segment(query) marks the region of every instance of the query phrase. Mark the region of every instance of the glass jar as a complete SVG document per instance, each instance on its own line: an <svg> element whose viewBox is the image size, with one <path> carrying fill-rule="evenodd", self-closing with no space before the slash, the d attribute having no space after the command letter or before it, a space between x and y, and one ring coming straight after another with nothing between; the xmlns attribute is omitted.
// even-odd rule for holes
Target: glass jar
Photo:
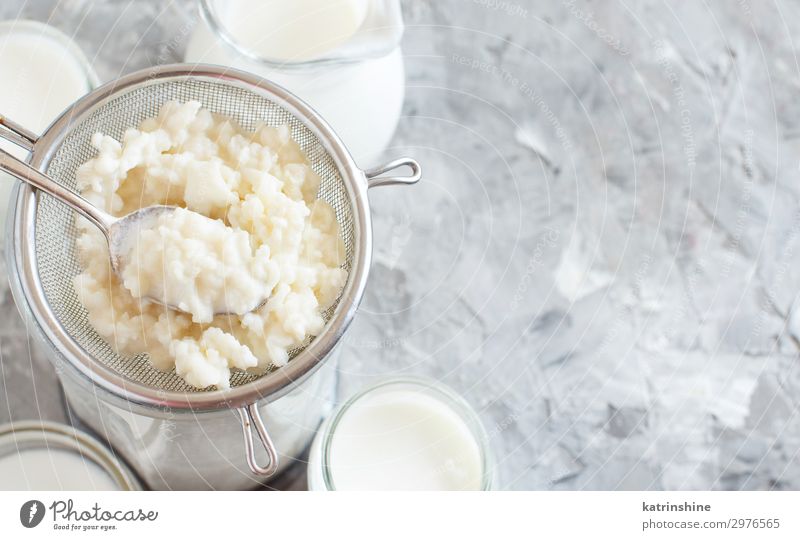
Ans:
<svg viewBox="0 0 800 540"><path fill-rule="evenodd" d="M255 475L245 462L242 444L242 427L235 416L235 410L195 413L141 406L120 399L89 384L66 362L59 377L71 409L84 422L106 439L131 465L151 489L166 490L237 490L258 488L273 478ZM335 351L320 369L290 393L271 402L258 404L260 416L269 428L269 435L278 453L280 466L275 474L275 478L300 459L308 447L324 418L330 411L334 399L337 357ZM258 444L254 450L258 462L265 462L267 458Z"/></svg>
<svg viewBox="0 0 800 540"><path fill-rule="evenodd" d="M140 484L132 473L96 439L69 426L50 422L23 421L0 426L0 490L17 490L22 489L40 491L54 489L76 491L113 490L131 491L141 489Z"/></svg>
<svg viewBox="0 0 800 540"><path fill-rule="evenodd" d="M186 62L216 64L244 70L278 83L311 105L333 127L361 167L374 165L380 152L386 148L393 135L400 117L404 96L405 81L403 60L400 45L403 27L399 0L346 0L363 6L362 21L356 32L343 42L315 57L298 59L284 54L284 58L268 57L243 40L239 22L233 18L246 16L259 17L259 9L247 11L235 8L242 0L229 1L199 0L200 19L192 33L185 54ZM263 24L267 36L272 29L279 28L283 21ZM246 1L248 7L255 5Z"/></svg>
<svg viewBox="0 0 800 540"><path fill-rule="evenodd" d="M99 79L82 51L68 36L51 26L40 22L23 20L0 21L0 75L4 81L0 91L0 114L8 116L35 133L40 133L65 109L80 97L99 85ZM0 174L0 234L4 225L10 194L16 179L5 173ZM26 152L17 146L1 140L0 147L21 159L25 158Z"/></svg>
<svg viewBox="0 0 800 540"><path fill-rule="evenodd" d="M466 440L447 445L451 450L461 444L474 445L476 457L475 489L491 490L494 482L493 463L488 436L477 415L465 400L451 389L435 380L417 377L399 377L385 380L358 393L342 404L326 422L317 435L311 447L308 466L308 486L310 490L327 491L337 490L333 455L337 442L337 436L342 426L355 411L361 414L371 406L376 410L383 406L368 401L394 391L434 402L449 414L452 413L451 421L460 422L470 436L471 442ZM372 439L390 437L404 428L396 429L400 417L400 424L412 426L427 421L418 413L423 407L405 415L402 409L392 407L393 424L386 424L379 418L369 419L373 429L384 429L386 425L391 425L386 433L363 432L347 434L363 451ZM439 450L435 460L441 462L430 470L434 474L452 474L457 467L467 465L459 462L459 456L442 454ZM435 431L437 439L423 440L417 439L410 445L412 452L422 451L443 442L452 443L448 438L452 432L443 429ZM371 478L387 482L387 473L398 469L395 457L380 456L385 458L386 469L382 472L372 468L364 468ZM390 483L377 487L371 479L368 489L394 489ZM411 482L412 487L403 487L399 489L421 489ZM454 489L443 487L429 487L426 489ZM382 440L382 444L392 444Z"/></svg>

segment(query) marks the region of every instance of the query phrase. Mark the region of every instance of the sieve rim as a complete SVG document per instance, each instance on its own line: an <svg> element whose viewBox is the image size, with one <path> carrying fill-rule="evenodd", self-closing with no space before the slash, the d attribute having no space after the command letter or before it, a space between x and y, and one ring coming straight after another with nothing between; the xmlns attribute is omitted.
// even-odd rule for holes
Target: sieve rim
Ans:
<svg viewBox="0 0 800 540"><path fill-rule="evenodd" d="M285 366L237 387L199 392L181 392L158 389L139 383L99 362L72 337L58 319L48 301L39 277L35 238L39 193L27 184L21 185L11 207L14 211L10 253L23 298L49 345L84 377L107 392L139 405L163 408L207 411L243 407L262 400L273 401L288 393L316 371L336 345L352 321L364 292L371 260L372 233L367 178L329 124L311 107L286 89L261 77L228 67L199 64L171 64L138 71L99 87L78 100L52 123L34 143L29 163L39 170L46 170L72 128L109 101L128 91L170 81L191 79L220 82L248 90L277 104L295 117L315 135L335 164L348 194L353 218L354 249L351 268L337 307L317 337Z"/></svg>

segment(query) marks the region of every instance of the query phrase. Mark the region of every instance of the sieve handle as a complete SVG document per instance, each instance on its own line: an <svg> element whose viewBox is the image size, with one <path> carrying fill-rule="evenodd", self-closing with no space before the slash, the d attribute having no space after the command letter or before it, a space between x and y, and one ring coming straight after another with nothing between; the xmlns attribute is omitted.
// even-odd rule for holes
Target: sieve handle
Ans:
<svg viewBox="0 0 800 540"><path fill-rule="evenodd" d="M15 157L3 149L0 149L0 168L15 177L43 191L56 198L86 218L97 226L107 235L109 227L117 219L98 209L79 195L49 177L27 163Z"/></svg>
<svg viewBox="0 0 800 540"><path fill-rule="evenodd" d="M0 114L0 126L3 126L0 130L0 137L7 140L28 151L32 151L37 140L38 136L17 123Z"/></svg>
<svg viewBox="0 0 800 540"><path fill-rule="evenodd" d="M250 469L253 473L262 476L272 476L277 472L279 461L278 455L274 445L268 434L261 418L256 404L250 405L237 409L241 420L244 438L247 462ZM252 430L254 424L258 435L266 451L269 461L265 467L258 465L255 454Z"/></svg>
<svg viewBox="0 0 800 540"><path fill-rule="evenodd" d="M390 185L404 184L409 185L417 183L421 177L421 168L419 164L416 160L409 158L400 158L375 168L364 171L367 181L368 188ZM408 176L381 176L386 173L405 166L411 169L411 174Z"/></svg>

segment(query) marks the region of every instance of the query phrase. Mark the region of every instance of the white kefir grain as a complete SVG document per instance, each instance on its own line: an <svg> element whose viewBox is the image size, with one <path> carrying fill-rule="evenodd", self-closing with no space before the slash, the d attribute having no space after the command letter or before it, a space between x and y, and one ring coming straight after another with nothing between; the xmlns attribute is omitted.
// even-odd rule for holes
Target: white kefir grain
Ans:
<svg viewBox="0 0 800 540"><path fill-rule="evenodd" d="M252 251L250 236L247 232L229 227L221 220L213 220L195 212L179 208L137 228L135 236L130 242L130 252L121 257L123 285L137 298L148 297L191 314L193 322L208 323L212 321L215 313L232 313L243 314L253 310L270 294L279 276L277 264L271 260L269 246L261 245L256 252Z"/></svg>

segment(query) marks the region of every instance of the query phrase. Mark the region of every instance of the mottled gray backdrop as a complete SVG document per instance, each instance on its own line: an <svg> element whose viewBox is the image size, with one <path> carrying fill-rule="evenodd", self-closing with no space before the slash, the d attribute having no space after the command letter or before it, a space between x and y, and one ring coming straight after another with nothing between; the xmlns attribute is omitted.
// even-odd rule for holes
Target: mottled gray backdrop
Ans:
<svg viewBox="0 0 800 540"><path fill-rule="evenodd" d="M458 389L479 411L491 435L502 487L512 489L800 489L798 398L799 392L800 304L796 300L800 276L800 71L796 50L800 36L800 3L745 0L724 2L427 0L405 2L407 96L400 128L386 156L413 155L424 165L425 179L416 188L375 190L375 259L365 303L347 339L342 360L342 394L348 394L378 376L401 373L433 375ZM46 20L76 39L104 81L151 64L179 61L196 14L192 1L3 0L0 16ZM0 420L31 418L66 419L50 366L31 345L6 293L0 326Z"/></svg>

